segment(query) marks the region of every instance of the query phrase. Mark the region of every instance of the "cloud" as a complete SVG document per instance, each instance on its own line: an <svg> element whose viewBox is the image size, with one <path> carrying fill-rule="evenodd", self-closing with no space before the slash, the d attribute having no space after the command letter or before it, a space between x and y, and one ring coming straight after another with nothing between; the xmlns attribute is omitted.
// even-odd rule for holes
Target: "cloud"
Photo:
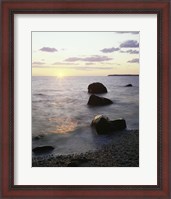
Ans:
<svg viewBox="0 0 171 199"><path fill-rule="evenodd" d="M83 58L75 57L71 57L66 59L65 60L65 61L70 62L82 61Z"/></svg>
<svg viewBox="0 0 171 199"><path fill-rule="evenodd" d="M120 45L121 48L138 48L139 47L139 43L135 40L128 40L126 41L121 44Z"/></svg>
<svg viewBox="0 0 171 199"><path fill-rule="evenodd" d="M115 33L122 34L139 34L139 31L115 31Z"/></svg>
<svg viewBox="0 0 171 199"><path fill-rule="evenodd" d="M77 66L79 65L75 66L70 66L64 65L66 66L61 66L49 65L43 66L37 65L39 66L32 66L35 68L49 68L60 69L64 69L79 70L109 70L117 67L107 66L108 67L104 66Z"/></svg>
<svg viewBox="0 0 171 199"><path fill-rule="evenodd" d="M137 54L139 54L139 51L138 50L134 50L130 49L131 50L124 51L119 51L122 53Z"/></svg>
<svg viewBox="0 0 171 199"><path fill-rule="evenodd" d="M89 62L84 64L88 65L94 65L96 63Z"/></svg>
<svg viewBox="0 0 171 199"><path fill-rule="evenodd" d="M92 56L83 58L77 57L71 57L66 59L65 61L70 62L82 61L87 62L100 62L112 60L113 59L106 56L103 56L96 55Z"/></svg>
<svg viewBox="0 0 171 199"><path fill-rule="evenodd" d="M36 61L31 64L36 65L42 65L46 63L42 62L36 62Z"/></svg>
<svg viewBox="0 0 171 199"><path fill-rule="evenodd" d="M111 47L113 48L105 48L101 50L100 51L104 53L111 53L117 51L121 50L119 49L121 48L117 48Z"/></svg>
<svg viewBox="0 0 171 199"><path fill-rule="evenodd" d="M73 66L77 66L77 68L79 64L77 63L72 63L58 62L53 63L48 65L49 64L42 63L42 64L38 62L33 62L32 65L32 67L37 68L61 68L62 67L63 68L68 67L66 68L71 68Z"/></svg>
<svg viewBox="0 0 171 199"><path fill-rule="evenodd" d="M70 63L60 62L56 62L51 65L79 65L76 63Z"/></svg>
<svg viewBox="0 0 171 199"><path fill-rule="evenodd" d="M54 53L52 52L57 52L58 50L56 48L44 47L38 50L41 50L39 51Z"/></svg>
<svg viewBox="0 0 171 199"><path fill-rule="evenodd" d="M74 67L74 69L79 70L110 70L114 68L116 67L92 67L94 66L90 67L92 66L86 66L88 67L85 66L83 67Z"/></svg>
<svg viewBox="0 0 171 199"><path fill-rule="evenodd" d="M136 59L133 59L127 62L130 63L139 63L139 59L138 58L134 58Z"/></svg>
<svg viewBox="0 0 171 199"><path fill-rule="evenodd" d="M106 63L108 62L104 63L106 62L102 62L99 64L106 65L111 65L109 66L113 65L117 65L117 66L121 64L118 63L114 63L110 62Z"/></svg>

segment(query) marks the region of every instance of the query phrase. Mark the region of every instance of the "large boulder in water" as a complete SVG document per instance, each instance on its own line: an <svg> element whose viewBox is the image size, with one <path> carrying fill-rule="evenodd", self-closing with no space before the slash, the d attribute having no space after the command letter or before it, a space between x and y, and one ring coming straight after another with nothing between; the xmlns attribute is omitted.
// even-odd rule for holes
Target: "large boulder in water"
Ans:
<svg viewBox="0 0 171 199"><path fill-rule="evenodd" d="M95 106L100 106L109 105L113 103L110 99L102 97L97 96L95 95L91 95L89 98L88 105Z"/></svg>
<svg viewBox="0 0 171 199"><path fill-rule="evenodd" d="M103 93L107 93L107 89L102 83L96 82L91 84L88 86L88 93L93 93L98 94Z"/></svg>
<svg viewBox="0 0 171 199"><path fill-rule="evenodd" d="M125 120L121 118L116 120L110 121L108 117L101 115L96 115L91 124L91 126L94 126L96 130L97 134L108 134L114 131L124 130L126 127L126 122Z"/></svg>
<svg viewBox="0 0 171 199"><path fill-rule="evenodd" d="M54 151L54 147L50 146L40 146L42 147L37 147L32 150L35 154L39 154L50 153L53 149Z"/></svg>
<svg viewBox="0 0 171 199"><path fill-rule="evenodd" d="M96 115L91 124L91 126L94 126L96 130L97 133L100 134L108 134L108 133L110 130L110 124L109 120L106 116L100 115Z"/></svg>

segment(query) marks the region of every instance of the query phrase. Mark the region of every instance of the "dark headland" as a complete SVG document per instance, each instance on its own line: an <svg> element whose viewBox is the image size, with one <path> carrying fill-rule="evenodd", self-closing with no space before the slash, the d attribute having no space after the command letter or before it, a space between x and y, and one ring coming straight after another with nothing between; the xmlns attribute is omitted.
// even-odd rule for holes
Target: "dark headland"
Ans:
<svg viewBox="0 0 171 199"><path fill-rule="evenodd" d="M110 74L107 76L139 76L139 74Z"/></svg>

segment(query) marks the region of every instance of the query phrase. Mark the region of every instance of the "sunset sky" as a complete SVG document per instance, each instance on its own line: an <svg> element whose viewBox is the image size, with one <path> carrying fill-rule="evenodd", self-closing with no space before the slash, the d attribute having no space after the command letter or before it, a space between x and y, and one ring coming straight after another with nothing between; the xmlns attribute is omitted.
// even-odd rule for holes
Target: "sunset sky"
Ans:
<svg viewBox="0 0 171 199"><path fill-rule="evenodd" d="M118 31L116 32L32 32L32 75L35 76L105 76L109 74L139 74L139 32L123 31Z"/></svg>

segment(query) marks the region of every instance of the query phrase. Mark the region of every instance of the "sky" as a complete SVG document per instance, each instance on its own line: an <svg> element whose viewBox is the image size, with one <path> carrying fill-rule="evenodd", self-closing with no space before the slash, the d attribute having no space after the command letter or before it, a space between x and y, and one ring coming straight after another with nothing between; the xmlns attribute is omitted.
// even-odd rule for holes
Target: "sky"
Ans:
<svg viewBox="0 0 171 199"><path fill-rule="evenodd" d="M133 31L119 31L115 32L32 32L32 76L56 76L60 77L65 76L105 76L111 74L139 74L139 32Z"/></svg>

